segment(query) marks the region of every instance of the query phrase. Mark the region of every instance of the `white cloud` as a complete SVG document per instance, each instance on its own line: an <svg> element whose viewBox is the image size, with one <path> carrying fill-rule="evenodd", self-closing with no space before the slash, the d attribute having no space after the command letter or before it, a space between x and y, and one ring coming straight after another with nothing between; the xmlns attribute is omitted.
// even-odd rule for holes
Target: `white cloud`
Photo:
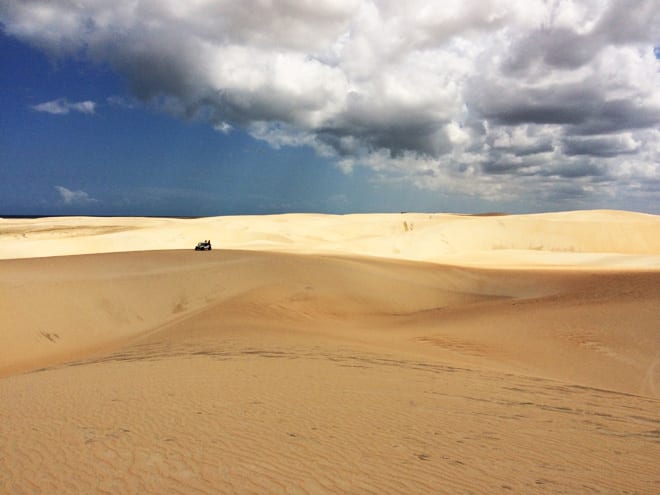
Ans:
<svg viewBox="0 0 660 495"><path fill-rule="evenodd" d="M78 112L86 114L95 114L96 103L92 101L69 102L66 98L63 98L58 99L31 106L31 108L36 111L59 115L67 114L71 112Z"/></svg>
<svg viewBox="0 0 660 495"><path fill-rule="evenodd" d="M233 128L229 123L225 122L219 122L213 126L215 130L222 133L223 134L229 134Z"/></svg>
<svg viewBox="0 0 660 495"><path fill-rule="evenodd" d="M660 123L660 63L653 49L659 43L660 11L655 0L589 0L585 2L529 0L409 0L403 3L397 0L199 0L193 1L134 0L61 2L28 0L4 2L0 19L5 31L59 56L82 55L111 65L126 78L138 99L157 103L174 114L203 116L221 133L240 127L275 146L311 146L324 155L333 155L344 170L365 165L394 180L405 180L420 187L496 197L540 197L554 187L558 197L600 190L634 195L635 187L617 187L618 169L624 160L630 175L625 184L640 184L644 177L634 173L660 161L657 130ZM56 100L34 108L55 113L95 111L93 103ZM567 187L571 181L589 183L583 187Z"/></svg>
<svg viewBox="0 0 660 495"><path fill-rule="evenodd" d="M140 103L132 99L116 95L111 95L106 98L106 103L110 106L118 108L132 109L136 108Z"/></svg>
<svg viewBox="0 0 660 495"><path fill-rule="evenodd" d="M80 205L98 202L98 200L89 196L87 192L80 190L74 191L62 186L55 186L55 188L60 195L63 202L67 205Z"/></svg>

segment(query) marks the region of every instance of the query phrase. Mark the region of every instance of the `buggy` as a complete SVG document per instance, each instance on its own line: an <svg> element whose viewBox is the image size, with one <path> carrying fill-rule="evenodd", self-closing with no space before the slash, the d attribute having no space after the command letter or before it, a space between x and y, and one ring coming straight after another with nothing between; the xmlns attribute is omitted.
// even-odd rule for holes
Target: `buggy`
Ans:
<svg viewBox="0 0 660 495"><path fill-rule="evenodd" d="M197 251L211 250L212 248L210 240L207 240L200 242L196 245L194 249Z"/></svg>

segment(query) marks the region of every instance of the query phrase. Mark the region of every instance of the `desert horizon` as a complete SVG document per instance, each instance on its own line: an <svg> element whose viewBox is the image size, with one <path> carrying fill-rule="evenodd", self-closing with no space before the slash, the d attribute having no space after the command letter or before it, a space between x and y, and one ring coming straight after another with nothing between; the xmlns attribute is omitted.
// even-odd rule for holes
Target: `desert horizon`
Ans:
<svg viewBox="0 0 660 495"><path fill-rule="evenodd" d="M656 493L660 487L660 443L660 216L611 209L527 214L376 213L332 215L310 213L189 218L145 217L72 217L0 218L0 493ZM212 251L194 251L196 243L210 238Z"/></svg>

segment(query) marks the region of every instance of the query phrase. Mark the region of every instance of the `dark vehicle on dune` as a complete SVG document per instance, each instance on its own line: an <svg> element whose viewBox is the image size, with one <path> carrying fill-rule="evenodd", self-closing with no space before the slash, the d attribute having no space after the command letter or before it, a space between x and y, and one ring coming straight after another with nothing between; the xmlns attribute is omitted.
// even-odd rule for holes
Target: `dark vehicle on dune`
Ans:
<svg viewBox="0 0 660 495"><path fill-rule="evenodd" d="M210 240L206 240L201 242L200 242L196 245L194 249L197 251L202 251L209 250L209 252L212 248Z"/></svg>

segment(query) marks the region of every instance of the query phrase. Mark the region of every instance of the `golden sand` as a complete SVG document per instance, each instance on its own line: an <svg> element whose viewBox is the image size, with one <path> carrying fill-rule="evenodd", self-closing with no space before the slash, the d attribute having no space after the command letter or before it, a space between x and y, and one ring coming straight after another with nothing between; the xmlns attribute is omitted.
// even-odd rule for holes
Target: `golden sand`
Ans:
<svg viewBox="0 0 660 495"><path fill-rule="evenodd" d="M290 215L193 219L63 218L0 221L0 493L658 493L660 481L660 217L614 210L513 216L473 216L426 214L356 215ZM211 238L214 251L193 252L195 242Z"/></svg>

